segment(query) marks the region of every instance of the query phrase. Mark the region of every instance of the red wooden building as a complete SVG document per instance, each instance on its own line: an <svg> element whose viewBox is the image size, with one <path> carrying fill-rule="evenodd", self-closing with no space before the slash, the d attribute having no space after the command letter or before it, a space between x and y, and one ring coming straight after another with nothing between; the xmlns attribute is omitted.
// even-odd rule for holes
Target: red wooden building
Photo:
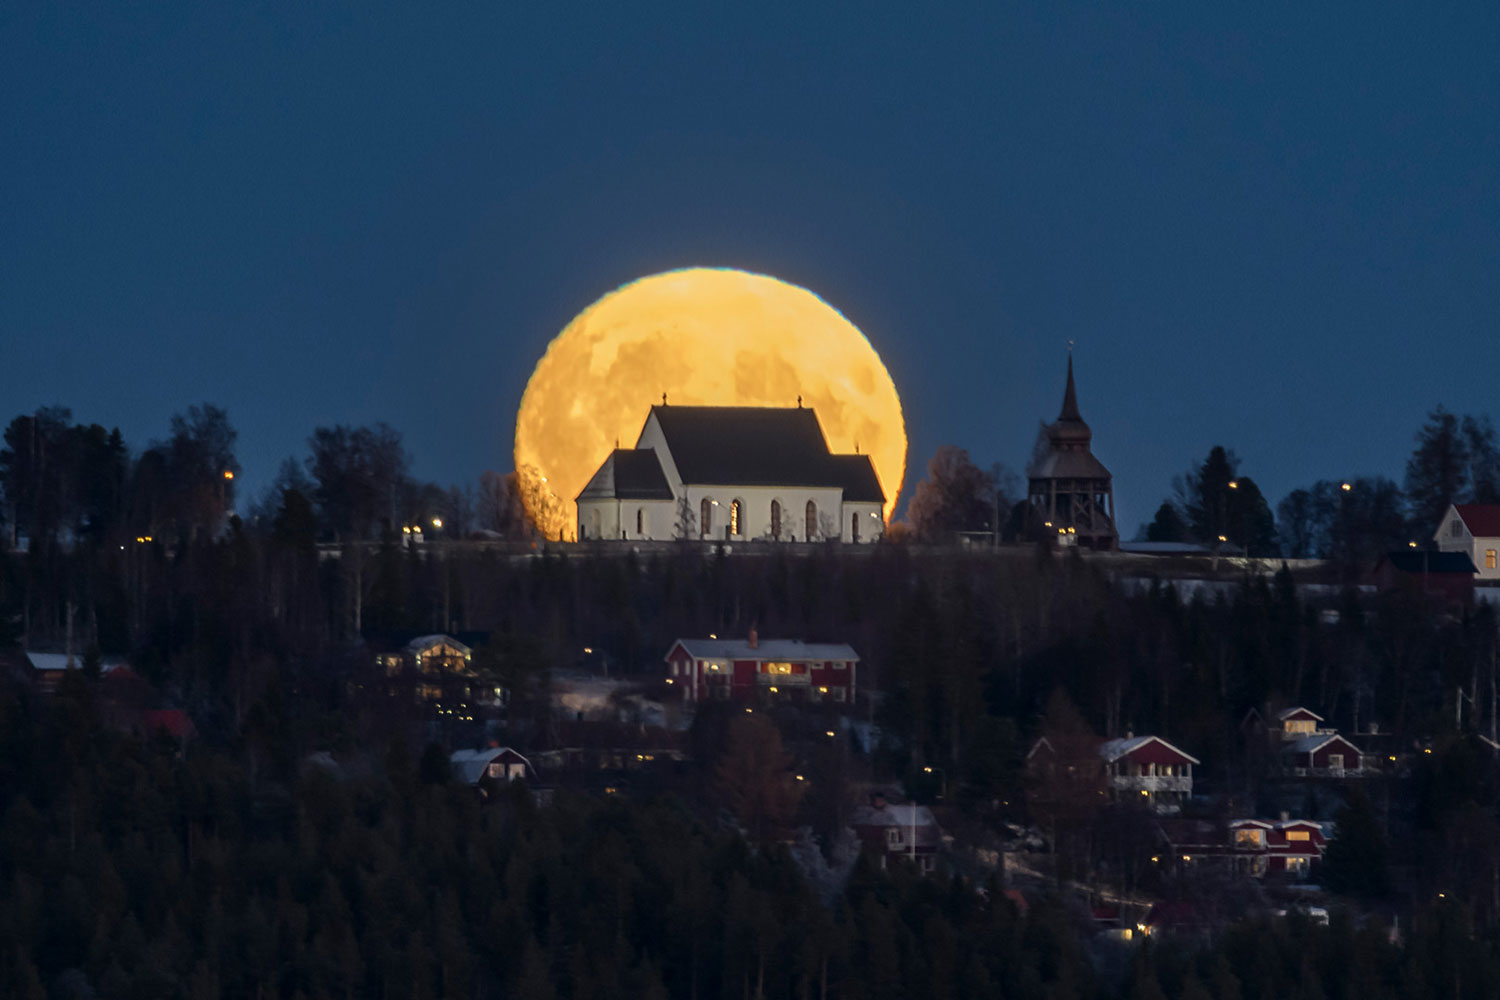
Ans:
<svg viewBox="0 0 1500 1000"><path fill-rule="evenodd" d="M1105 770L1107 783L1116 798L1148 805L1161 813L1175 813L1191 798L1193 786L1192 768L1200 761L1159 737L1133 736L1105 741L1099 751Z"/></svg>
<svg viewBox="0 0 1500 1000"><path fill-rule="evenodd" d="M666 655L667 683L681 688L684 701L699 702L712 699L740 701L777 700L840 703L851 703L855 700L858 654L847 644L809 643L793 639L760 640L753 627L746 639L678 639Z"/></svg>

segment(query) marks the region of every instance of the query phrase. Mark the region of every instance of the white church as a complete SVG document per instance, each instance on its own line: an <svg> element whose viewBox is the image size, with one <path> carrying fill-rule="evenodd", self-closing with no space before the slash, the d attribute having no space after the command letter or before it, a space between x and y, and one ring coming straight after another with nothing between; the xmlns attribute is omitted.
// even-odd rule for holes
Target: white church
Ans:
<svg viewBox="0 0 1500 1000"><path fill-rule="evenodd" d="M656 540L694 538L734 541L804 542L839 539L847 543L873 543L883 534L883 491L867 454L832 454L812 408L669 406L653 406L634 449L614 449L578 496L578 539Z"/></svg>

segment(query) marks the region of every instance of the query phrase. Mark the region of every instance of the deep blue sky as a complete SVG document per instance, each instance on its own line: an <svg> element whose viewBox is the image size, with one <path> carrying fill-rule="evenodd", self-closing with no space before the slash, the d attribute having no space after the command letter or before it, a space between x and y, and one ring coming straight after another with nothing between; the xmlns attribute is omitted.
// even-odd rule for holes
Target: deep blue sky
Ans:
<svg viewBox="0 0 1500 1000"><path fill-rule="evenodd" d="M1115 479L1122 531L1130 534L1170 489L1170 479L1218 442L1234 448L1272 501L1315 478L1400 473L1414 432L1431 406L1500 416L1500 7L1476 3L1459 10L1203 4L926 6L857 4L810 12L801 5L430 5L164 3L0 12L0 419L57 402L144 445L190 402L219 402L238 426L247 486L262 487L317 424L387 421L404 433L419 475L447 483L509 468L513 415L526 379L549 339L593 298L639 275L692 264L741 266L813 288L865 330L893 372L906 409L914 474L941 442L961 444L978 460L1023 468L1038 424L1060 406L1066 340L1076 339L1081 407Z"/></svg>

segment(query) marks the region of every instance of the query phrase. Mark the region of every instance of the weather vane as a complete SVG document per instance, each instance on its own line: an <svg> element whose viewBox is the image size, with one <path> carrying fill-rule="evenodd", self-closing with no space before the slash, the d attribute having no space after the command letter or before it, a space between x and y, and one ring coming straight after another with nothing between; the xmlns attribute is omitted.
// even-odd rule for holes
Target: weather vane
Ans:
<svg viewBox="0 0 1500 1000"><path fill-rule="evenodd" d="M1067 342L1068 348L1070 355L1073 351L1075 343L1074 339L1069 338Z"/></svg>

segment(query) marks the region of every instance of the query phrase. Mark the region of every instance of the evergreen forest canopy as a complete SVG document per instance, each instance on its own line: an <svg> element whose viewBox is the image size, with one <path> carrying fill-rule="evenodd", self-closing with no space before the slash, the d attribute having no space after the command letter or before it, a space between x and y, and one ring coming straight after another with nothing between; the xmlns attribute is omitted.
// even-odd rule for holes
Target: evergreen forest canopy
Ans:
<svg viewBox="0 0 1500 1000"><path fill-rule="evenodd" d="M390 428L321 428L246 519L234 518L234 433L223 410L203 405L173 419L168 438L133 455L117 434L52 409L11 421L0 461L6 525L29 544L0 553L0 647L76 647L82 666L120 655L197 728L192 745L128 736L102 723L101 679L80 669L50 698L8 682L0 699L0 941L0 992L18 997L403 996L903 996L1092 996L1484 996L1500 972L1500 830L1495 762L1471 738L1493 726L1482 692L1495 681L1496 623L1488 605L1442 610L1416 589L1369 596L1348 588L1328 607L1304 601L1287 571L1188 600L1160 581L1124 587L1095 562L1038 547L979 554L901 545L736 559L692 545L637 557L585 547L518 557L492 547L457 548L438 559L400 541L403 524L457 536L478 525L502 535L525 534L514 490L493 476L479 495L418 485ZM887 738L861 766L929 801L942 791L963 836L1031 822L1023 753L1040 733L1065 727L1099 737L1154 731L1201 758L1200 779L1260 810L1241 727L1249 712L1305 703L1342 728L1369 719L1419 753L1411 774L1372 785L1373 803L1324 803L1322 812L1361 834L1329 857L1329 880L1348 902L1325 928L1290 920L1237 924L1203 949L1155 943L1113 961L1092 948L1066 891L1021 911L987 878L925 879L862 865L830 889L751 823L726 786L724 740L695 732L695 759L679 780L606 802L564 794L547 810L516 794L481 799L448 781L444 754L479 735L449 719L433 744L359 693L375 666L362 638L378 631L469 630L489 635L476 654L513 693L512 720L546 718L554 670L575 665L584 646L607 652L614 670L652 685L669 644L681 635L742 635L755 624L762 635L848 642L862 655L861 683L887 693L876 719ZM1415 497L1486 497L1485 422L1436 415L1405 493L1367 506L1407 520ZM829 842L848 806L852 778L814 755L790 718L777 718L786 761L813 779L788 816ZM1141 845L1125 838L1130 817L1091 806L1062 822L1083 857L1112 860L1106 875L1080 863L1074 881L1126 891ZM1228 451L1183 481L1178 504L1183 524L1214 528L1212 491L1240 477ZM1306 535L1356 558L1349 500L1328 533ZM1400 907L1404 942L1388 941L1380 907ZM349 764L337 777L307 763L320 753ZM1448 494L1416 491L1428 469ZM547 748L546 726L534 726L528 751ZM319 541L342 545L342 558L319 559Z"/></svg>

